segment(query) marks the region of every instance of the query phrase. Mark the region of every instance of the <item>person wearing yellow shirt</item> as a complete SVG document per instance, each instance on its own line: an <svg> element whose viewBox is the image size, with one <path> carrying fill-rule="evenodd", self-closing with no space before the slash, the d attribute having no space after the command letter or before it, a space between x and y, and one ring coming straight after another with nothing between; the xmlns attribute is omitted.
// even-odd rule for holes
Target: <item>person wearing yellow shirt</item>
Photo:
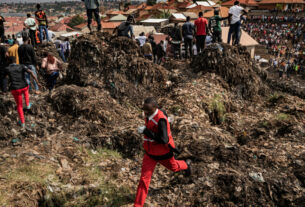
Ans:
<svg viewBox="0 0 305 207"><path fill-rule="evenodd" d="M16 40L14 40L14 42L13 46L8 49L8 52L9 56L14 56L16 59L16 64L19 64L18 47L19 49L18 41Z"/></svg>

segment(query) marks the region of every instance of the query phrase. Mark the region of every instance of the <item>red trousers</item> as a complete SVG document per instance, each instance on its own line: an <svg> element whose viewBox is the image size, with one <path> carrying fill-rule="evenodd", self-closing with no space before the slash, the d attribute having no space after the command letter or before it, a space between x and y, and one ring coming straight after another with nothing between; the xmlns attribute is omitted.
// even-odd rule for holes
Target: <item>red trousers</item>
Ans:
<svg viewBox="0 0 305 207"><path fill-rule="evenodd" d="M175 158L173 157L169 159L165 160L155 160L151 158L146 154L145 154L143 159L141 175L140 180L137 191L134 207L143 207L146 198L148 193L149 186L153 172L157 163L159 163L170 170L174 172L183 171L181 170L186 170L188 167L185 161L179 160L175 160Z"/></svg>
<svg viewBox="0 0 305 207"><path fill-rule="evenodd" d="M17 109L20 119L20 120L23 125L25 122L24 116L23 109L22 95L24 95L24 99L25 99L26 106L29 106L29 91L28 93L29 86L26 87L21 89L16 90L12 90L11 92L14 97L15 101L17 105Z"/></svg>

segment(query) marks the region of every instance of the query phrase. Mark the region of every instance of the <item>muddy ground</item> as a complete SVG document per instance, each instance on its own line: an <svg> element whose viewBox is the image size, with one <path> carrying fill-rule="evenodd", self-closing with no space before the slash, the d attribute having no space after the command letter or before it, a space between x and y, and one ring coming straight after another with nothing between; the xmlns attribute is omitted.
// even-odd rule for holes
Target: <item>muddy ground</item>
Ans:
<svg viewBox="0 0 305 207"><path fill-rule="evenodd" d="M304 97L297 83L302 86L302 79L295 79L295 87L285 87L286 81L277 79L276 75L256 65L250 58L244 47L236 48L226 45L215 45L207 48L205 52L190 62L172 60L161 66L155 65L143 58L136 44L125 38L115 39L100 33L81 37L73 43L71 59L63 80L59 82L51 97L46 91L39 95L29 97L34 104L32 109L26 112L26 128L22 129L17 126L17 113L12 95L0 96L0 206L44 207L67 206L132 206L133 200L140 175L142 155L142 137L136 133L137 126L144 124L140 105L146 96L156 96L161 106L175 119L171 126L175 141L182 153L176 157L183 159L190 157L193 161L193 175L189 178L185 178L182 173L172 173L160 166L156 168L146 202L146 206L286 206L305 206L305 106Z"/></svg>

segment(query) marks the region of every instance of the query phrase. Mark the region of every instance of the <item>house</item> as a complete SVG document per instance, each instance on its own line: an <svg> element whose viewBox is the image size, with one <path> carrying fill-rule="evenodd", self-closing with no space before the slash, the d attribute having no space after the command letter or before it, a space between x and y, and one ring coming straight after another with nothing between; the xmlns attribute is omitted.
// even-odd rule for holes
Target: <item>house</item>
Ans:
<svg viewBox="0 0 305 207"><path fill-rule="evenodd" d="M133 15L133 16L137 14L138 13L138 9L130 9L124 12L126 13L123 14L128 15Z"/></svg>
<svg viewBox="0 0 305 207"><path fill-rule="evenodd" d="M229 13L229 8L225 7L220 7L216 9L220 10L219 11L219 15L222 17L228 17ZM214 10L210 10L212 11L206 11L208 12L204 13L204 17L207 18L213 17L214 15Z"/></svg>
<svg viewBox="0 0 305 207"><path fill-rule="evenodd" d="M154 41L157 43L155 44L159 44L162 40L165 41L168 36L168 35L161 33L157 33L152 35L154 37Z"/></svg>
<svg viewBox="0 0 305 207"><path fill-rule="evenodd" d="M167 19L156 19L150 18L152 19L147 19L140 22L142 25L147 26L154 26L157 30L161 28L163 26L169 23L169 20Z"/></svg>
<svg viewBox="0 0 305 207"><path fill-rule="evenodd" d="M115 11L109 10L111 11L106 12L106 15L110 18L111 18L118 15L123 15L124 13L124 11Z"/></svg>
<svg viewBox="0 0 305 207"><path fill-rule="evenodd" d="M106 33L112 34L115 28L119 26L121 23L122 22L106 22L102 21L101 23L103 30L103 32L108 32Z"/></svg>
<svg viewBox="0 0 305 207"><path fill-rule="evenodd" d="M187 1L186 1L184 2L180 2L176 4L176 8L179 10L177 11L184 12L188 9L186 8L192 5L192 3Z"/></svg>
<svg viewBox="0 0 305 207"><path fill-rule="evenodd" d="M59 23L54 26L50 27L50 31L51 30L55 32L70 32L75 30L73 29L67 25L65 24Z"/></svg>
<svg viewBox="0 0 305 207"><path fill-rule="evenodd" d="M135 36L139 36L140 34L140 33L144 32L144 34L155 34L156 32L156 30L154 26L149 26L137 25L133 25L133 31Z"/></svg>
<svg viewBox="0 0 305 207"><path fill-rule="evenodd" d="M183 15L187 17L188 15L191 19L192 20L196 20L198 17L198 13L190 12L183 12Z"/></svg>
<svg viewBox="0 0 305 207"><path fill-rule="evenodd" d="M298 9L305 9L305 1L303 0L263 0L258 3L259 6L258 7L259 9L263 9L274 10L272 9L282 10L293 9L291 10Z"/></svg>
<svg viewBox="0 0 305 207"><path fill-rule="evenodd" d="M196 1L196 3L192 4L191 5L186 8L189 9L199 6L210 7L212 7L216 5L213 1L207 0L205 1Z"/></svg>
<svg viewBox="0 0 305 207"><path fill-rule="evenodd" d="M179 13L175 13L171 14L171 15L169 19L170 22L173 23L185 22L186 20L186 16L183 15L185 14Z"/></svg>
<svg viewBox="0 0 305 207"><path fill-rule="evenodd" d="M121 14L114 16L108 20L110 21L108 22L122 22L127 20L127 17Z"/></svg>
<svg viewBox="0 0 305 207"><path fill-rule="evenodd" d="M209 11L215 9L212 7L208 7L200 5L197 6L192 8L187 9L186 12L192 12L197 14L198 16L199 12L204 12Z"/></svg>

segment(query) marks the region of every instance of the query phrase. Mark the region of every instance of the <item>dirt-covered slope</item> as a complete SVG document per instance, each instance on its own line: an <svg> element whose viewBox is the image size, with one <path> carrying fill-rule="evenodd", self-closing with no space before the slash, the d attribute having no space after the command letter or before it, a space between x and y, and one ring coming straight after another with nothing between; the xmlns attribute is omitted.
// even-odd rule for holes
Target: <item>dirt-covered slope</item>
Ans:
<svg viewBox="0 0 305 207"><path fill-rule="evenodd" d="M144 124L140 107L144 98L151 95L156 96L161 106L175 119L171 125L174 138L178 148L183 152L177 158L191 158L193 162L193 175L189 178L185 178L182 173L173 173L160 166L156 167L146 205L152 206L303 206L305 199L305 100L288 93L278 92L268 86L266 79L268 74L253 63L244 48L237 48L226 45L215 45L207 49L191 63L176 61L166 63L164 67L153 64L142 57L135 43L125 38L113 38L100 33L80 37L74 42L70 61L64 81L55 90L50 98L45 91L41 96L30 96L35 106L25 113L27 120L25 130L16 125L17 115L13 98L9 95L0 97L0 205L8 206L131 206L140 175L142 156L142 138L136 131L137 126Z"/></svg>

